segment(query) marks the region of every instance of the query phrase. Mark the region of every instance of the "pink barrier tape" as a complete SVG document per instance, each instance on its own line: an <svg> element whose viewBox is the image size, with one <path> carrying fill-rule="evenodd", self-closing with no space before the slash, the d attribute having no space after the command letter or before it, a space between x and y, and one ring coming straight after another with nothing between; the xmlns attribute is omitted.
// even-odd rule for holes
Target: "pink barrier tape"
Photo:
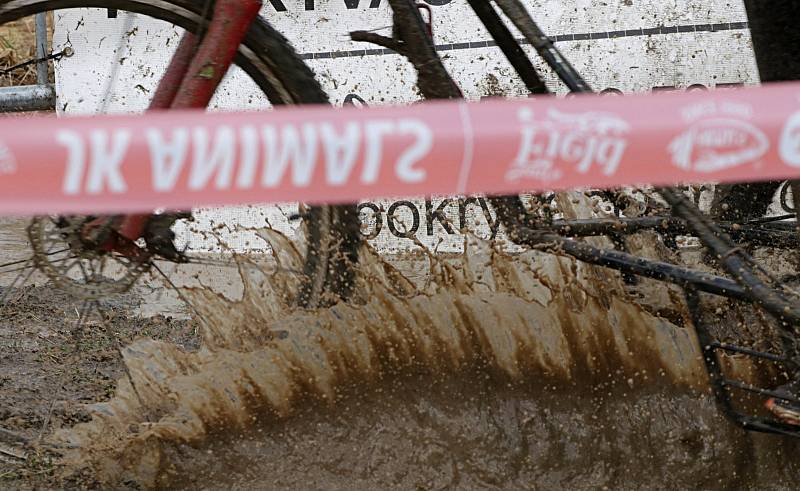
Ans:
<svg viewBox="0 0 800 491"><path fill-rule="evenodd" d="M244 113L210 113L175 111L133 116L74 118L0 118L0 214L135 212L160 208L181 209L202 206L294 201L313 202L344 202L379 197L517 192L586 187L611 187L640 183L660 184L800 178L800 84L792 83L751 89L613 97L585 96L563 99L550 97L478 103L444 102L368 109L308 107Z"/></svg>

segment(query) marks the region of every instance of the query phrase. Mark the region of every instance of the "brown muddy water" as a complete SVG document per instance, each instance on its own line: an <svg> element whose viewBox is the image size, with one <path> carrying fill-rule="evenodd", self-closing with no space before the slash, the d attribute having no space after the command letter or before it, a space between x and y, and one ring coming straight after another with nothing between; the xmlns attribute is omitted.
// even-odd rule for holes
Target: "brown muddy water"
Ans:
<svg viewBox="0 0 800 491"><path fill-rule="evenodd" d="M748 488L793 489L797 470L793 457L797 447L752 438L724 422L707 398L664 389L604 391L575 387L570 390L549 389L540 385L509 385L486 379L481 372L470 371L453 377L436 377L426 373L399 378L377 389L361 390L333 408L310 406L285 423L217 437L202 447L172 446L164 457L178 464L164 471L162 486L183 489L214 488L247 489L533 489L743 489Z"/></svg>
<svg viewBox="0 0 800 491"><path fill-rule="evenodd" d="M279 235L264 230L279 255L267 262L171 274L192 306L185 314L198 318L199 347L187 349L168 339L134 341L121 350L130 378L118 372L114 393L86 406L90 416L63 426L46 440L58 449L58 471L52 485L124 489L663 489L794 489L799 474L797 443L782 438L745 433L724 420L710 398L697 344L676 289L649 281L627 288L616 273L533 252L510 256L479 243L471 253L446 260L432 256L382 258L368 253L355 304L299 313L285 303L297 286L291 271L300 265ZM705 297L718 325L733 328L746 322L752 332L763 317ZM774 372L737 356L726 360L727 369L741 380L775 385ZM177 302L152 284L142 286L138 311L174 309ZM645 236L632 245L645 255L664 253ZM743 405L758 414L761 401L748 399Z"/></svg>

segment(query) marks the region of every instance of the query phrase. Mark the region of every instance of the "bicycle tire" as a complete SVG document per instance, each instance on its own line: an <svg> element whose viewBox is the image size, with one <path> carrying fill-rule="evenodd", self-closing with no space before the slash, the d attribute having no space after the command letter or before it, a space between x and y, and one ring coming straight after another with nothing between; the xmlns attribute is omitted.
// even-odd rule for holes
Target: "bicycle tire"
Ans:
<svg viewBox="0 0 800 491"><path fill-rule="evenodd" d="M327 305L348 297L352 291L360 241L358 215L356 205L338 205L334 206L312 206L303 216L307 236L303 270L304 276L296 301L302 308L313 308ZM327 95L316 80L312 71L299 57L286 39L259 16L250 27L236 55L235 63L246 72L264 93L273 105L302 104L328 104ZM171 23L196 33L205 5L205 0L0 0L0 25L42 12L73 8L109 8L141 14Z"/></svg>

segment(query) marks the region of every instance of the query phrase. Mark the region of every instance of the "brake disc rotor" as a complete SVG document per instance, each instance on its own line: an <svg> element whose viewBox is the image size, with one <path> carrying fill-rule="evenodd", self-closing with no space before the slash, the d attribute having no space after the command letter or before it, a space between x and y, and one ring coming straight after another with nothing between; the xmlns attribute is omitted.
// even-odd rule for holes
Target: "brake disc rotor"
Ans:
<svg viewBox="0 0 800 491"><path fill-rule="evenodd" d="M88 300L92 300L128 291L143 273L149 269L151 263L126 257L120 254L89 247L81 240L80 233L82 228L90 219L86 217L42 216L33 218L28 227L28 236L33 253L33 261L37 269L45 275L59 288L76 297Z"/></svg>

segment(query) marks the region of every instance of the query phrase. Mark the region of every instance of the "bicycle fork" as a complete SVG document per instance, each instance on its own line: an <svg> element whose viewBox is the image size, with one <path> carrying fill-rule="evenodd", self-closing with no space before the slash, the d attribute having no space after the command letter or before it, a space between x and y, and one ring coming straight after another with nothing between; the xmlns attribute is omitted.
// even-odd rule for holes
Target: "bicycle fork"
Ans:
<svg viewBox="0 0 800 491"><path fill-rule="evenodd" d="M244 39L251 25L258 15L263 3L259 0L215 0L212 20L205 27L203 36L199 36L188 31L184 34L167 70L159 83L148 110L189 109L206 108L234 60L239 46ZM143 236L150 220L152 214L133 214L121 216L121 220L114 220L110 217L101 217L91 222L84 233L97 229L100 222L109 224L116 234L129 241L136 241ZM121 252L113 237L105 241L104 248Z"/></svg>

